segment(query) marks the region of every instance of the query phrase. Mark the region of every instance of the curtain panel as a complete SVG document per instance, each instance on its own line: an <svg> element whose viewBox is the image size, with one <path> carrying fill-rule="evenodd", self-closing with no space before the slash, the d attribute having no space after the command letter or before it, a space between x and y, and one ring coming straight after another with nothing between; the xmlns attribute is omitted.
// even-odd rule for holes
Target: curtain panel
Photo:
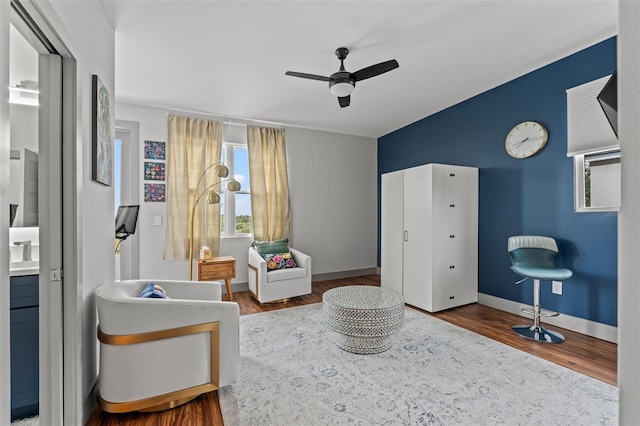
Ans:
<svg viewBox="0 0 640 426"><path fill-rule="evenodd" d="M214 172L214 168L207 170L210 165L220 162L222 143L222 128L220 122L175 115L169 115L167 122L168 127L167 154L167 191L166 200L168 213L164 252L164 260L182 260L189 259L190 222L195 199L203 195L209 187L219 192L219 179ZM209 245L214 256L219 255L220 231L220 204L206 204L205 195L201 201L195 203L192 247L194 258L198 257L199 250L202 245Z"/></svg>
<svg viewBox="0 0 640 426"><path fill-rule="evenodd" d="M290 206L287 167L285 133L284 129L269 128L254 126L247 126L247 135L252 214L254 239L258 241L271 241L290 236Z"/></svg>

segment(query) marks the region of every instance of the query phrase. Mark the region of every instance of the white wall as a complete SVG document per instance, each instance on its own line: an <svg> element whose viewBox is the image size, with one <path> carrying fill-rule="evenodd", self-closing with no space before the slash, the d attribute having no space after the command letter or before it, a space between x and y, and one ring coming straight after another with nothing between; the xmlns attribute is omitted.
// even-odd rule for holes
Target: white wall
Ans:
<svg viewBox="0 0 640 426"><path fill-rule="evenodd" d="M293 246L311 255L313 274L321 274L377 267L377 140L368 138L296 128L286 128L291 205Z"/></svg>
<svg viewBox="0 0 640 426"><path fill-rule="evenodd" d="M336 273L376 267L377 221L377 145L375 139L289 127L285 126L286 132L290 193L292 213L292 246L311 255L313 274ZM140 276L173 279L186 279L188 275L188 261L163 261L163 251L166 220L166 204L141 201L138 228L133 238L140 238ZM223 117L182 113L166 109L121 103L116 104L116 116L118 120L139 122L140 170L142 174L144 140L167 141L167 113L174 113L202 117L224 121ZM247 282L247 251L251 241L250 237L223 238L221 245L221 254L234 256L237 261L237 275L233 282L237 286ZM162 227L153 226L153 216L162 216ZM140 200L143 200L143 175L140 179Z"/></svg>

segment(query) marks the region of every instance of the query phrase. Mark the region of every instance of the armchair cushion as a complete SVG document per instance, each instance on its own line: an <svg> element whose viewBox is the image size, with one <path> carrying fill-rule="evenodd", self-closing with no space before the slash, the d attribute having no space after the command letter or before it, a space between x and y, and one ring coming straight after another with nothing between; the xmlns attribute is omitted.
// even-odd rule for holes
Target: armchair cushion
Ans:
<svg viewBox="0 0 640 426"><path fill-rule="evenodd" d="M266 254L262 256L266 261L268 271L279 270L277 269L294 268L297 266L293 257L292 253L289 251L285 253L271 254Z"/></svg>
<svg viewBox="0 0 640 426"><path fill-rule="evenodd" d="M266 278L267 283L274 282L292 279L299 278L303 278L307 276L307 270L303 268L299 267L294 268L275 270L268 272Z"/></svg>
<svg viewBox="0 0 640 426"><path fill-rule="evenodd" d="M288 242L288 237L279 240L271 241L254 241L252 244L260 255L285 253L289 251Z"/></svg>

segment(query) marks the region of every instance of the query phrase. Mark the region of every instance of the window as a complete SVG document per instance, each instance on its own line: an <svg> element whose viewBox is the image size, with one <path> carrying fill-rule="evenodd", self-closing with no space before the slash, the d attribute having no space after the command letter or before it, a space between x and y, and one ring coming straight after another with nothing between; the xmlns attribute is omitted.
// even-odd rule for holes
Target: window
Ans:
<svg viewBox="0 0 640 426"><path fill-rule="evenodd" d="M618 211L620 204L620 190L621 186L620 163L620 146L617 138L598 98L611 76L607 76L567 89L567 155L574 157L574 208L576 212L611 211Z"/></svg>
<svg viewBox="0 0 640 426"><path fill-rule="evenodd" d="M221 205L221 236L247 235L252 233L251 207L248 158L248 151L246 145L235 143L223 142L222 155L222 162L229 168L229 176L231 176L241 184L241 190L236 192L227 191L226 186L222 194Z"/></svg>
<svg viewBox="0 0 640 426"><path fill-rule="evenodd" d="M574 156L575 202L575 212L596 211L618 211L620 204L620 160L621 154L619 149L614 150L583 154Z"/></svg>

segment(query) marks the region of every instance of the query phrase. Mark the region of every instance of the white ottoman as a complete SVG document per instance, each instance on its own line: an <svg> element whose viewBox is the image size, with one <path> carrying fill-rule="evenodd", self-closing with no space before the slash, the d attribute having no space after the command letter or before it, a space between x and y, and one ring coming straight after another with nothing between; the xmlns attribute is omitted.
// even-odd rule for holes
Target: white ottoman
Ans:
<svg viewBox="0 0 640 426"><path fill-rule="evenodd" d="M372 286L348 286L335 288L327 291L323 294L323 307L324 321L328 328L335 333L334 341L341 349L358 354L374 354L388 350L391 346L391 336L402 328L404 315L404 304L402 296L388 289Z"/></svg>

